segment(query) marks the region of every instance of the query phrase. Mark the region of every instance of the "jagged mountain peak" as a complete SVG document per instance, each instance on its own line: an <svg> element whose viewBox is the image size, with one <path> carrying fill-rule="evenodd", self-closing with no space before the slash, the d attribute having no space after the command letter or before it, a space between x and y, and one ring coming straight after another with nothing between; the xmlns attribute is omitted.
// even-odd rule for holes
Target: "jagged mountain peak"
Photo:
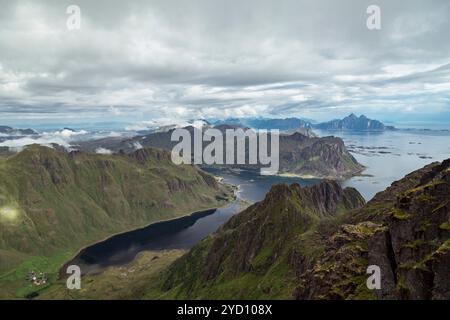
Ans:
<svg viewBox="0 0 450 320"><path fill-rule="evenodd" d="M342 189L338 182L326 181L312 187L302 187L298 184L274 186L263 200L231 218L223 227L193 248L189 253L172 264L161 279L161 289L165 296L181 298L241 298L354 299L450 299L450 285L448 274L450 259L450 205L448 199L450 192L450 159L440 163L435 163L406 176L365 205L358 192L351 188ZM381 268L382 290L369 290L366 285L368 265L375 265Z"/></svg>
<svg viewBox="0 0 450 320"><path fill-rule="evenodd" d="M376 131L391 130L395 128L386 126L380 121L367 118L365 115L356 116L354 113L352 113L346 117L342 119L337 119L313 125L313 127L320 129L329 130L345 130L368 131Z"/></svg>
<svg viewBox="0 0 450 320"><path fill-rule="evenodd" d="M171 160L169 152L165 150L153 148L141 148L129 154L129 157L134 159L138 161L138 162L142 164L146 163L148 159L151 159L159 161L169 161Z"/></svg>
<svg viewBox="0 0 450 320"><path fill-rule="evenodd" d="M343 189L339 183L334 180L325 180L320 183L312 186L302 187L297 182L290 185L284 184L278 184L273 186L264 199L259 205L263 209L279 203L292 202L294 201L298 203L300 209L304 209L308 214L329 215L335 214L339 208L351 209L358 208L365 204L364 200L357 190L353 188L347 188Z"/></svg>
<svg viewBox="0 0 450 320"><path fill-rule="evenodd" d="M356 190L348 188L344 189L335 181L324 181L318 185L307 187L303 187L295 183L291 185L281 184L273 186L263 201L255 204L233 217L215 233L200 243L189 253L171 266L164 279L163 290L180 290L179 294L184 297L202 297L209 287L219 286L226 279L241 279L236 282L244 281L248 273L269 278L274 277L273 268L284 268L299 237L303 236L325 216L331 217L341 212L358 208L364 204L364 200ZM230 298L239 293L231 286L228 290L219 292L225 297ZM240 294L247 290L247 297L252 295L251 290L260 291L267 284L263 283L259 289L250 287L241 290ZM284 290L289 288L287 287L276 290Z"/></svg>

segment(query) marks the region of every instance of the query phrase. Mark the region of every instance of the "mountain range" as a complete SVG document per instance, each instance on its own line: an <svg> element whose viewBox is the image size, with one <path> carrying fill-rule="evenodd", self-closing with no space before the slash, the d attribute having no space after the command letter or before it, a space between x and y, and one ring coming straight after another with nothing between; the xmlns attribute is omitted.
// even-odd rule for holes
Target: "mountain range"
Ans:
<svg viewBox="0 0 450 320"><path fill-rule="evenodd" d="M228 118L224 120L209 121L215 125L223 125L221 124L235 125L245 127L249 127L255 129L277 129L281 131L295 130L301 128L311 128L311 124L309 120L302 119L293 117L287 118L253 118Z"/></svg>
<svg viewBox="0 0 450 320"><path fill-rule="evenodd" d="M263 201L252 206L232 218L219 230L194 247L190 252L174 262L163 274L158 290L151 289L152 294L163 298L214 299L444 299L450 299L450 280L448 275L450 261L450 159L440 163L434 163L414 172L395 182L385 191L379 193L366 204L357 190L350 188L343 189L335 182L327 181L315 186L303 188L296 184L274 186ZM380 266L381 273L381 290L369 290L366 284L368 265Z"/></svg>
<svg viewBox="0 0 450 320"><path fill-rule="evenodd" d="M223 120L210 121L216 125L223 124L229 124L245 126L255 129L278 129L282 131L290 131L301 128L309 129L313 128L325 130L375 131L394 130L394 126L386 126L380 121L367 118L365 115L356 116L356 115L352 113L342 119L337 119L326 122L317 123L311 120L292 117L288 118L230 118Z"/></svg>
<svg viewBox="0 0 450 320"><path fill-rule="evenodd" d="M341 179L359 174L364 169L348 151L342 139L337 137L321 137L313 136L299 132L280 134L279 145L280 173L311 177ZM127 153L141 147L150 147L171 150L179 142L171 141L171 136L174 129L166 131L156 132L127 139L109 138L98 140L79 142L77 147L88 152L94 152L100 148L106 149L116 152L122 151ZM249 129L239 125L221 124L213 127L225 133L226 129ZM227 165L226 168L252 169L259 168L259 166L241 165ZM190 131L192 137L195 130L205 130L190 126L185 128ZM248 144L246 144L246 154L248 154ZM204 142L204 147L209 143Z"/></svg>
<svg viewBox="0 0 450 320"><path fill-rule="evenodd" d="M12 136L13 136L34 135L38 133L35 130L31 129L19 129L1 125L0 128L0 133L2 134L6 134Z"/></svg>
<svg viewBox="0 0 450 320"><path fill-rule="evenodd" d="M334 181L326 181L310 187L282 184L273 186L263 201L254 204L234 216L218 230L201 241L188 252L177 250L144 253L128 266L110 269L102 274L85 277L86 290L70 293L62 283L53 285L41 298L75 299L98 298L143 299L431 299L450 299L450 280L447 273L450 268L450 205L448 198L450 191L450 159L439 163L433 163L407 175L366 203L356 189L342 187ZM367 284L369 266L380 267L380 289L368 289Z"/></svg>

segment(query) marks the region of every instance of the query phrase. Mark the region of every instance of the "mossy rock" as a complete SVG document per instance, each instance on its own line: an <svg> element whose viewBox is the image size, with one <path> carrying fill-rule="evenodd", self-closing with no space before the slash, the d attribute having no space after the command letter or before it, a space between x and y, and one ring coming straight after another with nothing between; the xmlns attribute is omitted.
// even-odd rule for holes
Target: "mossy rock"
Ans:
<svg viewBox="0 0 450 320"><path fill-rule="evenodd" d="M404 211L400 209L396 208L391 211L390 211L389 215L398 220L408 220L411 216L411 215Z"/></svg>
<svg viewBox="0 0 450 320"><path fill-rule="evenodd" d="M450 219L449 221L442 223L439 227L440 229L450 231Z"/></svg>

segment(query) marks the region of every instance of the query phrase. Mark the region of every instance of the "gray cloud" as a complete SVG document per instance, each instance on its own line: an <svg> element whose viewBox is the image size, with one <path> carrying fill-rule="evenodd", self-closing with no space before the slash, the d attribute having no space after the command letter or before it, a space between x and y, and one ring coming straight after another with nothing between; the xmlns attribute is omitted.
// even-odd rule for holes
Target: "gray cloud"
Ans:
<svg viewBox="0 0 450 320"><path fill-rule="evenodd" d="M26 116L78 117L135 119L150 118L222 117L241 115L301 116L329 118L349 111L398 115L426 112L449 112L450 72L450 42L446 41L450 27L450 3L444 0L422 1L310 1L256 1L206 1L76 1L82 12L81 31L69 31L66 27L66 9L73 1L0 1L0 113L4 119ZM366 29L366 7L374 2L381 7L382 28L379 32Z"/></svg>

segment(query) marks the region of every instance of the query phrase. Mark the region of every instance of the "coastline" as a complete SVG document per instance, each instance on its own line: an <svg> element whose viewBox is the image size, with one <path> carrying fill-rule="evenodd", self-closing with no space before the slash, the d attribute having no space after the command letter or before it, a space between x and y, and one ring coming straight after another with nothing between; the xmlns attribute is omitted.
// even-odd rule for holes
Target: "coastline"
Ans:
<svg viewBox="0 0 450 320"><path fill-rule="evenodd" d="M363 176L371 176L369 175L363 174L363 171L367 169L366 165L364 168L354 174L349 175L345 176L335 177L337 176L317 176L309 174L305 174L287 173L289 172L275 174L277 175L276 176L282 177L293 178L297 178L311 180L333 180L342 181L350 179L354 177Z"/></svg>
<svg viewBox="0 0 450 320"><path fill-rule="evenodd" d="M280 173L275 176L283 177L292 178L311 179L325 179L320 177L312 175L306 175L291 173Z"/></svg>
<svg viewBox="0 0 450 320"><path fill-rule="evenodd" d="M174 221L178 219L191 216L195 214L218 209L223 208L231 204L237 200L237 186L230 184L227 185L231 186L233 191L232 200L228 201L221 206L210 207L204 208L200 208L197 210L184 214L178 216L165 219L160 219L139 227L129 229L111 234L101 239L88 244L83 246L69 259L62 265L58 268L59 280L67 276L65 270L71 263L73 261L78 258L85 249L94 245L101 243L110 239L113 237L130 232L146 228L150 226L158 223L165 222Z"/></svg>

